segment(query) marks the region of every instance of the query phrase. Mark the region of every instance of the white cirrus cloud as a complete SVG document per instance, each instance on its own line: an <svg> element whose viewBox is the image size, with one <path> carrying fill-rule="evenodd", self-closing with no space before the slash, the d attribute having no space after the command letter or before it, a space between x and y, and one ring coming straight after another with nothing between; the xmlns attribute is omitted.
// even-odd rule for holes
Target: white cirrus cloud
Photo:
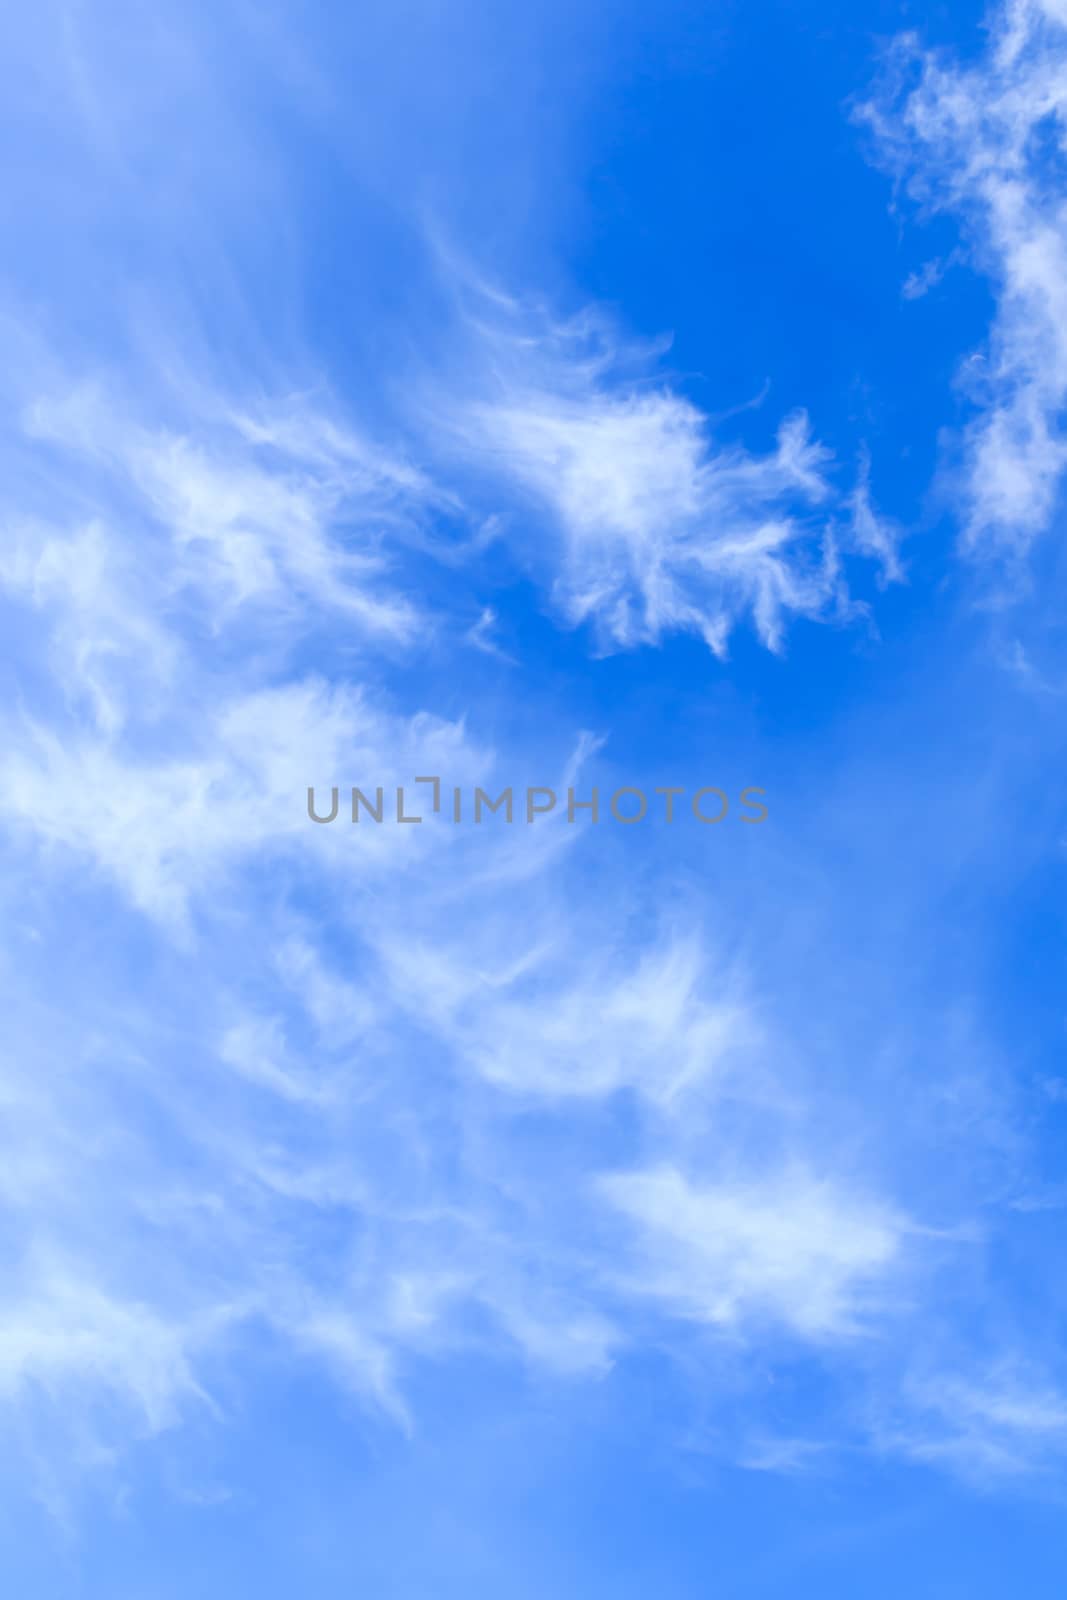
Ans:
<svg viewBox="0 0 1067 1600"><path fill-rule="evenodd" d="M760 1180L723 1181L692 1179L670 1164L651 1169L608 1175L599 1181L600 1192L635 1226L640 1291L685 1318L729 1329L747 1322L777 1322L799 1336L817 1340L858 1334L886 1289L903 1257L908 1224L884 1205L826 1177L787 1167Z"/></svg>
<svg viewBox="0 0 1067 1600"><path fill-rule="evenodd" d="M559 325L481 287L481 298L493 313L472 318L472 344L464 365L481 374L464 401L442 391L430 408L440 440L450 437L487 476L526 497L524 552L534 569L548 569L556 606L570 625L591 622L605 650L654 643L675 630L696 633L721 657L738 622L748 615L766 647L780 651L790 619L840 617L850 612L839 551L874 555L888 578L898 578L894 532L876 519L861 485L861 500L851 506L833 485L831 452L814 438L802 410L781 419L772 448L761 453L716 441L709 416L650 369L655 350L626 347L596 312Z"/></svg>
<svg viewBox="0 0 1067 1600"><path fill-rule="evenodd" d="M390 581L388 540L412 524L427 507L441 505L442 496L416 468L391 456L298 395L277 397L255 410L231 398L199 388L154 394L152 406L135 406L94 383L74 383L63 395L50 394L23 407L19 468L44 463L94 514L91 524L110 532L116 522L139 532L140 559L123 534L123 569L139 580L142 606L156 614L190 605L217 630L229 627L250 612L262 624L274 615L295 625L306 606L334 613L358 632L379 640L409 640L419 619L418 608ZM38 590L42 578L64 564L55 534L29 522L6 568L10 583Z"/></svg>
<svg viewBox="0 0 1067 1600"><path fill-rule="evenodd" d="M1063 197L1063 163L1067 154L1067 9L1057 0L1013 0L992 13L988 48L972 63L962 65L944 54L923 50L913 33L897 41L881 91L858 112L876 133L878 153L926 210L948 213L959 219L977 266L991 278L996 306L987 347L963 368L963 379L978 412L966 430L962 491L966 541L971 548L996 548L1018 555L1049 526L1057 505L1067 454L1063 410L1067 395L1067 204Z"/></svg>

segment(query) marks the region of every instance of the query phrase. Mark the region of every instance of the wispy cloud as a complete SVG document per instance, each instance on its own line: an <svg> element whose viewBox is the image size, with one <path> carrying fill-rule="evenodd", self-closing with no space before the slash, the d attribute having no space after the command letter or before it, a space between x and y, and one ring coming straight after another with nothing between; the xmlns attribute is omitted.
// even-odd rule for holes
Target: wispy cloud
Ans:
<svg viewBox="0 0 1067 1600"><path fill-rule="evenodd" d="M587 623L605 652L693 634L722 658L739 626L781 651L795 621L851 617L851 557L873 562L877 582L900 580L899 528L876 507L870 463L839 465L802 411L759 429L769 400L716 421L665 371L665 346L638 348L595 311L562 324L513 295L464 288L465 305L422 370L398 406L408 446L388 445L319 386L262 377L239 388L168 361L95 381L67 381L65 361L19 396L4 452L2 596L20 683L0 714L1 906L13 931L0 960L11 1045L1 1073L0 1185L12 1239L0 1300L0 1397L11 1408L88 1417L108 1445L207 1415L218 1422L257 1352L321 1370L401 1428L419 1429L417 1363L475 1354L565 1381L602 1377L636 1352L696 1350L693 1385L713 1412L722 1398L716 1359L725 1347L751 1370L832 1352L848 1418L893 1397L897 1450L958 1461L943 1439L1058 1440L1052 1392L1004 1382L984 1398L944 1388L947 1423L925 1392L909 1394L887 1330L921 1339L930 1307L924 1271L953 1246L923 1227L925 1192L825 1132L836 1105L833 1017L799 1038L777 1016L773 974L707 932L720 910L708 865L653 854L621 863L603 837L561 825L472 836L440 819L415 828L309 824L306 786L390 785L429 771L466 785L529 767L506 708L480 730L475 682L523 635L489 569L520 554L568 625ZM62 74L83 73L82 115L106 153L107 180L142 193L126 147L150 92L131 72L92 77L99 40L70 33ZM535 753L568 783L587 777L614 706L546 702L556 729ZM769 1409L754 1401L740 1460L785 1471L828 1446L807 1414L779 1440ZM214 85L212 130L236 131L245 98L226 71L200 72L206 33L177 74L192 100ZM246 127L232 166L214 184L249 188L261 164ZM167 239L198 223L192 184L169 195ZM166 172L184 163L176 96L165 106ZM412 370L396 328L382 327L376 361ZM452 626L434 624L445 564L452 593ZM418 651L436 630L434 678L420 677ZM285 29L263 24L288 63ZM950 1371L967 1333L945 1340ZM171 24L150 34L164 57Z"/></svg>
<svg viewBox="0 0 1067 1600"><path fill-rule="evenodd" d="M9 1114L2 1187L26 1244L0 1309L9 1401L70 1395L108 1439L167 1427L224 1402L237 1352L261 1338L328 1372L401 1427L415 1427L409 1371L422 1356L486 1350L564 1379L605 1373L645 1339L725 1338L771 1362L780 1349L855 1349L904 1316L929 1240L882 1180L862 1180L798 1117L790 1054L747 962L723 957L692 914L638 918L636 885L578 828L468 833L433 819L417 828L309 824L306 786L394 783L427 771L470 785L518 764L505 728L496 746L374 681L381 658L360 651L369 682L309 666L299 641L371 624L364 604L395 610L385 553L371 535L440 502L428 479L311 410L221 406L203 423L148 425L84 390L67 406L36 406L28 449L65 463L64 492L20 510L26 478L14 475L16 537L3 560L9 605L28 616L26 691L3 715L0 804L7 835L4 881L22 933L4 971L16 1047L2 1084ZM829 489L825 455L795 421L766 458L710 448L699 413L672 393L613 390L597 359L581 381L551 364L575 405L573 434L552 418L543 388L517 406L466 413L474 454L503 439L507 473L550 497L549 457L560 462L558 511L579 570L602 579L636 629L615 642L652 636L693 603L699 632L723 646L744 594L769 644L780 638L799 582L773 507L779 498L833 501L836 532L897 577L895 537L868 500L864 462L850 500ZM105 931L61 964L70 1020L43 1044L32 994L68 912ZM687 599L690 569L703 572L698 521L713 505L770 519L719 541L717 585L733 547L745 579ZM565 788L599 757L603 737L579 733L554 760ZM824 553L802 581L838 590ZM410 636L391 625L369 631L388 649ZM27 861L46 892L20 888Z"/></svg>
<svg viewBox="0 0 1067 1600"><path fill-rule="evenodd" d="M602 1193L636 1226L638 1254L643 1266L638 1288L681 1316L729 1329L751 1322L778 1321L795 1334L816 1340L859 1334L900 1262L908 1224L889 1209L803 1170L788 1170L724 1184L692 1180L672 1166L611 1176L599 1180Z"/></svg>
<svg viewBox="0 0 1067 1600"><path fill-rule="evenodd" d="M421 845L400 827L354 831L352 838L336 829L308 830L306 811L298 804L309 783L328 790L339 775L369 773L402 782L415 759L477 771L459 727L424 718L394 719L372 710L359 691L330 688L320 681L305 680L234 697L213 709L179 704L180 720L166 729L172 750L158 758L80 733L64 739L35 722L9 723L7 752L0 764L0 806L7 817L49 845L82 854L125 889L141 910L181 923L190 891L218 882L232 864L296 842L326 862L383 860Z"/></svg>
<svg viewBox="0 0 1067 1600"><path fill-rule="evenodd" d="M382 539L437 498L435 490L417 470L395 461L331 419L297 400L283 400L253 417L217 395L202 399L180 425L149 425L92 386L83 386L61 400L37 400L26 410L24 426L30 439L52 448L66 473L89 472L88 493L95 489L110 509L141 520L163 559L153 564L157 574L156 610L189 590L209 601L218 625L247 606L290 613L302 600L333 609L370 633L408 638L416 622L416 610L383 580L387 556Z"/></svg>
<svg viewBox="0 0 1067 1600"><path fill-rule="evenodd" d="M1044 1374L1020 1369L1016 1366L995 1366L964 1376L946 1376L917 1386L913 1394L913 1414L909 1425L884 1430L883 1445L931 1464L950 1467L964 1477L979 1482L1061 1469L1067 1454L1067 1394Z"/></svg>
<svg viewBox="0 0 1067 1600"><path fill-rule="evenodd" d="M812 436L809 420L802 411L781 420L773 448L763 454L716 442L708 416L655 372L656 348L627 347L602 316L591 312L563 324L482 288L466 363L482 375L461 407L442 395L431 409L435 420L496 483L518 487L533 508L522 521L524 553L532 568L552 574L554 600L569 624L592 623L605 649L655 643L673 631L695 632L721 656L738 621L750 615L765 646L779 651L790 619L840 616L849 612L838 549L871 552L872 513L854 540L852 522L833 518L839 497L830 474L831 453ZM885 561L892 537L887 526L875 554ZM533 530L546 515L548 539Z"/></svg>
<svg viewBox="0 0 1067 1600"><path fill-rule="evenodd" d="M1013 0L992 13L988 47L972 65L921 48L914 34L898 40L881 92L860 111L877 135L880 152L924 208L957 217L976 265L991 278L997 303L988 346L963 367L962 382L978 413L966 432L963 491L966 540L971 549L991 547L1019 554L1049 525L1057 504L1067 451L1062 415L1067 389L1067 217L1062 192L1062 165L1067 133L1067 11L1052 0ZM928 271L912 282L916 295L936 279Z"/></svg>

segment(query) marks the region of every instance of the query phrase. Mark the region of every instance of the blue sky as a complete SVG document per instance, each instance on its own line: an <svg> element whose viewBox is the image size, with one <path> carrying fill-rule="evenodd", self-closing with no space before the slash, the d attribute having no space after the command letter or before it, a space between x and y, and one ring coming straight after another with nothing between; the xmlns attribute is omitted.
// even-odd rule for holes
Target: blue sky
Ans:
<svg viewBox="0 0 1067 1600"><path fill-rule="evenodd" d="M81 1600L230 1595L423 1596L1057 1596L1063 1591L1067 1292L1061 1271L1065 1125L1063 476L1067 465L1067 6L1056 0L978 6L661 4L117 5L47 4L4 24L0 306L3 1016L0 1560L11 1593ZM412 787L437 773L446 804L417 827L347 821L348 789ZM684 788L676 820L613 821L613 791ZM515 790L517 819L470 820L475 787ZM689 797L713 785L732 801L721 825L694 820ZM307 788L342 791L336 823L308 820ZM564 796L597 788L603 815L567 823ZM522 821L528 785L561 797L553 814ZM768 819L747 826L737 797L762 788Z"/></svg>

